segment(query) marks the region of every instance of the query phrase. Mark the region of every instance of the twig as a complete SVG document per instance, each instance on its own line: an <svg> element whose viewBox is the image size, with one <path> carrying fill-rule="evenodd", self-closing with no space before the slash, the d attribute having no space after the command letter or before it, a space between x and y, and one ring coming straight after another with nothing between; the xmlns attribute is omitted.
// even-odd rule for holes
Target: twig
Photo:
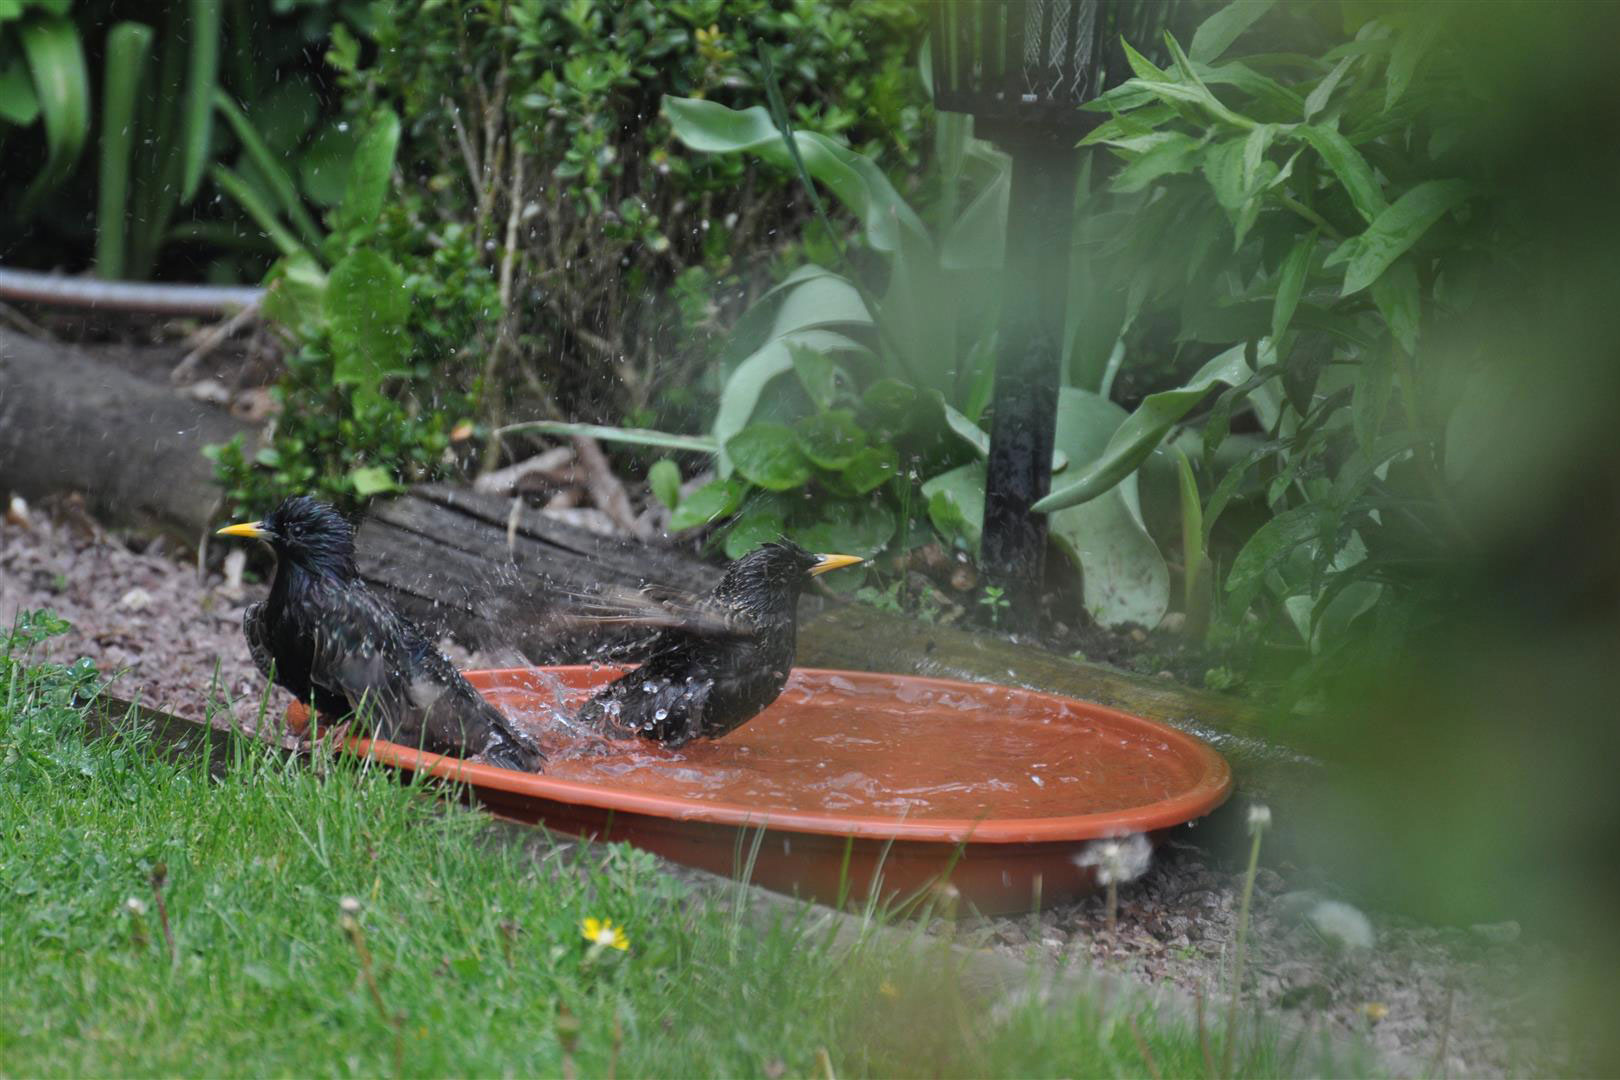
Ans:
<svg viewBox="0 0 1620 1080"><path fill-rule="evenodd" d="M824 1080L837 1080L827 1047L817 1047L816 1058L818 1067Z"/></svg>
<svg viewBox="0 0 1620 1080"><path fill-rule="evenodd" d="M170 382L177 383L188 377L201 361L244 326L258 318L260 309L259 302L244 307L228 318L206 331L198 343L176 366L170 373Z"/></svg>
<svg viewBox="0 0 1620 1080"><path fill-rule="evenodd" d="M1162 1080L1162 1073L1133 1016L1127 1015L1126 1020L1131 1034L1143 1059L1144 1065L1152 1080Z"/></svg>
<svg viewBox="0 0 1620 1080"><path fill-rule="evenodd" d="M163 889L167 875L166 863L160 862L154 866L150 878L162 933L165 940L172 967L177 963L177 952L168 917Z"/></svg>
<svg viewBox="0 0 1620 1080"><path fill-rule="evenodd" d="M628 496L596 439L589 436L576 436L572 439L578 458L586 473L587 484L593 503L622 528L641 539L650 539L650 529L636 520Z"/></svg>

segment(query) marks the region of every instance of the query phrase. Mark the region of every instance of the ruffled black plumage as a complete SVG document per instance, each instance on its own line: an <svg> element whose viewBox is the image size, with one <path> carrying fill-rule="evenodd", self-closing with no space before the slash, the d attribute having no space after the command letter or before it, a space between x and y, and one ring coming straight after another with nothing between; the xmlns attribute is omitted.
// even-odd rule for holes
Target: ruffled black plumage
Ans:
<svg viewBox="0 0 1620 1080"><path fill-rule="evenodd" d="M610 735L638 735L676 748L695 738L720 738L741 726L777 699L793 665L796 643L796 608L801 591L814 574L860 561L849 556L814 555L792 543L768 543L733 563L716 589L705 598L646 600L643 610L602 617L599 621L661 626L640 666L602 689L579 710L578 721Z"/></svg>
<svg viewBox="0 0 1620 1080"><path fill-rule="evenodd" d="M390 741L457 756L482 755L494 765L537 772L545 759L537 745L483 698L409 620L366 586L355 565L352 527L334 509L309 497L290 497L263 521L220 530L226 534L264 539L274 547L279 561L268 599L250 606L244 614L244 632L258 669L330 721L352 716L371 725L375 734Z"/></svg>

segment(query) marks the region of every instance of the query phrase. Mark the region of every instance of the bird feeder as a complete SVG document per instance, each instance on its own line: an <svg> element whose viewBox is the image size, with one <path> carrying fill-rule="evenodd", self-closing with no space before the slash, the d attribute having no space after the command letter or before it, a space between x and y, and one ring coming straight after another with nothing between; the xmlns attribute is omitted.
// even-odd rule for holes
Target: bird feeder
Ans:
<svg viewBox="0 0 1620 1080"><path fill-rule="evenodd" d="M931 9L931 65L935 107L974 116L976 134L997 143L1013 160L981 549L986 574L1010 598L1009 617L1033 626L1042 590L1047 518L1030 510L1049 490L1061 362L1078 161L1076 142L1104 116L1080 111L1080 105L1129 74L1119 42L1122 35L1134 44L1157 41L1169 0L936 0Z"/></svg>

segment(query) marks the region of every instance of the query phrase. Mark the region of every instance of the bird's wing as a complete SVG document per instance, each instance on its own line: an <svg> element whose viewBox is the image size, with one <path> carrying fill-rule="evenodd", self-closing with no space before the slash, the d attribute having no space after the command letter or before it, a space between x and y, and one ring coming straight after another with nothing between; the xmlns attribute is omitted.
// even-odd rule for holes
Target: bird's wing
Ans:
<svg viewBox="0 0 1620 1080"><path fill-rule="evenodd" d="M563 621L583 625L610 625L648 629L671 629L702 637L739 638L752 637L758 630L753 621L711 595L694 593L665 586L648 586L637 589L610 586L589 593L576 595L558 617Z"/></svg>
<svg viewBox="0 0 1620 1080"><path fill-rule="evenodd" d="M274 662L269 640L269 630L266 618L266 604L262 600L249 605L243 612L243 629L252 660L259 671L267 680L273 678Z"/></svg>
<svg viewBox="0 0 1620 1080"><path fill-rule="evenodd" d="M353 710L367 709L390 725L396 725L408 683L407 658L398 614L368 590L347 587L323 589L311 633L313 644L311 682L347 700Z"/></svg>

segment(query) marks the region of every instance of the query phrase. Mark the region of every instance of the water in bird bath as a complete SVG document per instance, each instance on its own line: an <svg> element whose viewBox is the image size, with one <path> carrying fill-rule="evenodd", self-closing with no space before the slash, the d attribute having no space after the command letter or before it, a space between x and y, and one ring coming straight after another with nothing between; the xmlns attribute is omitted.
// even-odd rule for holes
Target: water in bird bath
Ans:
<svg viewBox="0 0 1620 1080"><path fill-rule="evenodd" d="M1081 816L1148 806L1196 784L1202 762L1172 750L1165 730L1055 697L1002 687L797 669L779 699L754 720L721 740L698 740L673 750L648 740L611 740L574 728L567 720L591 690L615 676L612 670L573 669L566 677L547 671L512 673L513 678L476 682L499 708L540 738L548 754L547 777L674 799L747 806L765 813L812 812L909 819L1031 819Z"/></svg>

